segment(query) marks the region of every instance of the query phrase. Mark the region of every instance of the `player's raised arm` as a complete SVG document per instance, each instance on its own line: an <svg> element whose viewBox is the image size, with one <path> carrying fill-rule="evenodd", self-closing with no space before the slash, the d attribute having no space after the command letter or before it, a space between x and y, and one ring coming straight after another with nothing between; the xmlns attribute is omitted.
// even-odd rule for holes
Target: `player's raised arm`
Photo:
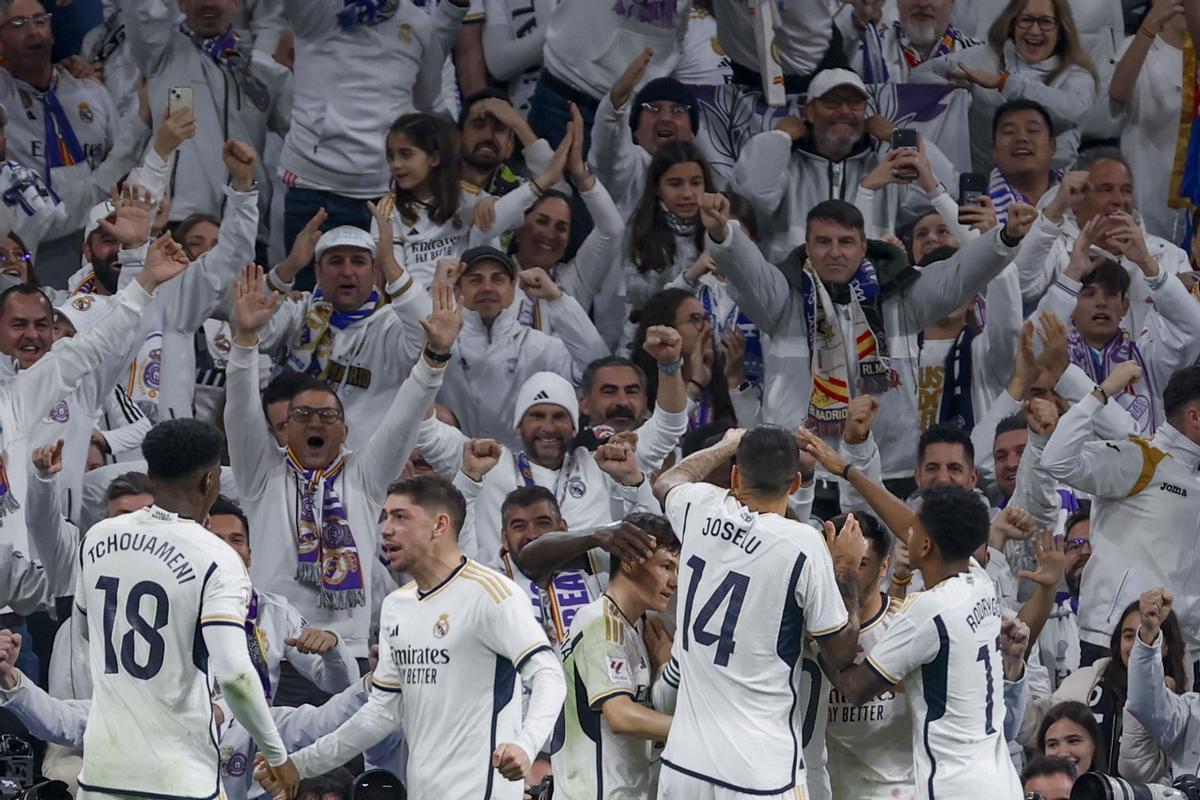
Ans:
<svg viewBox="0 0 1200 800"><path fill-rule="evenodd" d="M660 475L653 487L654 495L660 502L664 502L668 493L677 486L685 484L702 482L712 472L735 454L742 437L746 433L745 429L735 428L727 431L719 442L707 448L697 451Z"/></svg>
<svg viewBox="0 0 1200 800"><path fill-rule="evenodd" d="M858 649L859 619L858 570L867 549L867 543L862 533L861 527L854 515L850 513L839 532L830 521L824 524L825 539L833 562L834 579L847 612L847 622L840 630L827 636L817 636L817 643L823 660L831 669L840 670L852 663Z"/></svg>
<svg viewBox="0 0 1200 800"><path fill-rule="evenodd" d="M839 453L824 442L820 437L808 430L802 429L797 432L804 450L814 456L827 471L848 481L859 493L896 537L907 544L915 515L909 507L880 484L873 481L864 473L846 461Z"/></svg>
<svg viewBox="0 0 1200 800"><path fill-rule="evenodd" d="M547 581L558 571L586 555L592 549L599 548L625 561L637 563L652 556L655 538L632 523L621 520L596 528L578 531L562 531L543 534L533 541L526 543L515 557L518 566L527 577L539 583Z"/></svg>

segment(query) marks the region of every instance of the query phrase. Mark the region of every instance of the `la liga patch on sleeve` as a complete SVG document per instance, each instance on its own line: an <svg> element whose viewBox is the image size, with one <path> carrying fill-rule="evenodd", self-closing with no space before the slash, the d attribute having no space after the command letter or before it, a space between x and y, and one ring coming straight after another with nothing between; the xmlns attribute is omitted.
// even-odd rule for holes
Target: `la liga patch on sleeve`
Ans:
<svg viewBox="0 0 1200 800"><path fill-rule="evenodd" d="M632 686L632 682L629 674L629 668L627 659L620 657L606 656L608 678L614 684Z"/></svg>

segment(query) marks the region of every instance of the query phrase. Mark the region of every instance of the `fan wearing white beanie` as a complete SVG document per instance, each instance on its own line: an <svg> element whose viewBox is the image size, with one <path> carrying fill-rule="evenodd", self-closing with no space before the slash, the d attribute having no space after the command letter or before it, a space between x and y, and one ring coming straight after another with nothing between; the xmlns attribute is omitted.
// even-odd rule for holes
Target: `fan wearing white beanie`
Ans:
<svg viewBox="0 0 1200 800"><path fill-rule="evenodd" d="M661 507L653 497L648 480L638 464L634 445L626 441L608 442L592 453L585 447L570 448L578 429L579 408L574 386L557 374L539 371L526 380L517 393L513 424L523 448L518 453L491 440L473 440L430 414L423 423L417 446L425 460L442 476L451 476L455 485L474 508L475 560L500 569L501 537L501 505L508 494L517 487L538 485L555 492L564 520L571 530L598 527L621 519L637 510L660 513ZM655 358L676 368L665 373L681 381L678 371L682 341L676 332L670 329L653 340ZM469 547L470 535L465 530L459 541Z"/></svg>

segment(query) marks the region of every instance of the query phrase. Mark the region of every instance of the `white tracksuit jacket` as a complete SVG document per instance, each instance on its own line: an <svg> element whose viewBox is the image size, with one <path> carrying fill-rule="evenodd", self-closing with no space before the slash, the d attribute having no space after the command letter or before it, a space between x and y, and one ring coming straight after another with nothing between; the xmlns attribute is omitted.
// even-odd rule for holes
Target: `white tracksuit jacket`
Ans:
<svg viewBox="0 0 1200 800"><path fill-rule="evenodd" d="M1165 422L1151 439L1096 440L1092 419L1102 405L1094 395L1087 395L1061 418L1043 453L1043 466L1054 477L1072 488L1094 495L1091 535L1093 553L1082 577L1079 617L1080 640L1105 647L1126 606L1148 590L1162 585L1175 595L1174 608L1190 650L1200 647L1200 549L1196 545L1200 529L1200 446Z"/></svg>

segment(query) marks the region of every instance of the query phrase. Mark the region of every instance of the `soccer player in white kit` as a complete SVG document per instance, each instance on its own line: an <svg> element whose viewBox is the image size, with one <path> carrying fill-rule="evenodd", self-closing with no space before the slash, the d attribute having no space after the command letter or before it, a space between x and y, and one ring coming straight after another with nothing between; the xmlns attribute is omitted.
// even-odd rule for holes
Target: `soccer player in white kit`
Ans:
<svg viewBox="0 0 1200 800"><path fill-rule="evenodd" d="M865 662L837 671L828 670L847 703L859 706L902 682L912 716L912 735L917 799L932 800L978 796L984 786L989 800L1020 800L1024 795L1005 740L1004 666L1001 650L1001 607L989 577L971 554L987 540L990 522L987 510L972 493L958 487L929 487L923 491L921 504L915 515L904 503L845 462L815 435L801 430L806 450L818 458L826 469L838 469L908 547L913 568L921 571L926 590L908 596L900 605L897 616L869 650Z"/></svg>
<svg viewBox="0 0 1200 800"><path fill-rule="evenodd" d="M561 664L531 611L527 596L513 581L461 555L456 538L467 514L465 500L450 482L429 475L404 479L390 487L381 526L385 550L392 570L409 573L415 580L387 595L380 614L380 661L373 674L371 694L366 705L340 727L292 756L301 777L314 777L340 765L402 727L410 749L406 782L408 797L520 800L529 766L550 735L561 710L566 691ZM268 792L277 792L260 758L254 773ZM529 705L522 724L518 672L521 684L530 687Z"/></svg>
<svg viewBox="0 0 1200 800"><path fill-rule="evenodd" d="M219 492L222 437L213 427L190 418L163 422L148 433L142 445L149 477L154 486L155 505L93 525L81 543L75 597L80 629L87 639L94 689L84 740L83 767L79 777L80 798L166 797L205 800L222 796L218 773L220 757L212 708L212 681L215 677L232 712L256 741L276 781L291 797L299 780L270 715L259 677L248 653L244 626L251 589L247 571L235 551L200 525Z"/></svg>
<svg viewBox="0 0 1200 800"><path fill-rule="evenodd" d="M857 570L866 546L855 524L829 545L812 526L785 519L788 498L798 487L799 452L793 433L773 425L748 431L732 430L717 444L690 456L659 477L654 489L682 543L673 658L680 668L679 694L663 757L658 796L660 800L733 800L737 798L805 797L805 769L802 753L802 714L798 694L801 652L806 634L815 638L825 659L838 670L852 662L857 644ZM698 482L736 453L729 491Z"/></svg>

